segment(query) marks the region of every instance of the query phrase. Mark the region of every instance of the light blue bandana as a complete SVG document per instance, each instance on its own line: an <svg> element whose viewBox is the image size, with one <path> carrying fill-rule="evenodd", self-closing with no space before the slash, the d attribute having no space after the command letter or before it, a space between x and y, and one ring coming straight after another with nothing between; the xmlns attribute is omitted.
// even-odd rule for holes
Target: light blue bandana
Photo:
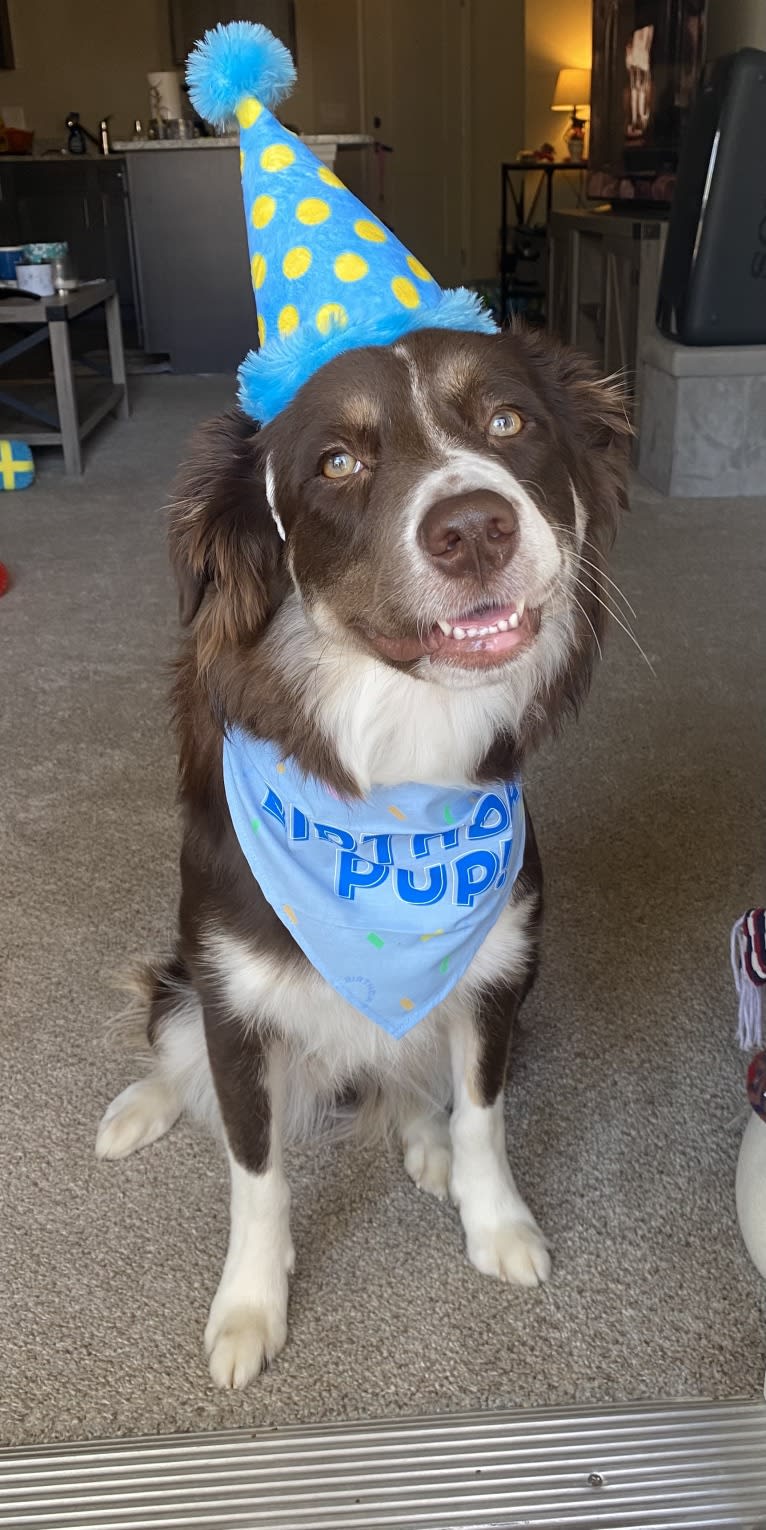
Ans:
<svg viewBox="0 0 766 1530"><path fill-rule="evenodd" d="M283 759L274 746L236 729L223 740L223 767L227 802L238 841L261 890L310 962L342 997L393 1036L401 1037L443 1000L464 973L504 907L523 863L525 828L523 799L519 782L470 791L409 784L393 789L377 787L364 801L344 801L316 778L304 776L291 759Z"/></svg>

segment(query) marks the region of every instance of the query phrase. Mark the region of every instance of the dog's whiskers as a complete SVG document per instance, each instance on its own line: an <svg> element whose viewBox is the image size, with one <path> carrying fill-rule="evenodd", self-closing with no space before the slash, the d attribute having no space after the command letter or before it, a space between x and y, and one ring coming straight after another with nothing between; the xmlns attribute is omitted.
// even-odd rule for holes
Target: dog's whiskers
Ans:
<svg viewBox="0 0 766 1530"><path fill-rule="evenodd" d="M596 571L606 583L610 585L620 597L634 619L638 619L637 613L621 586L607 574L602 562L596 563L584 557L576 544L576 537L571 528L559 523L550 523L552 529L561 533L569 538L571 542L571 551L581 564ZM600 554L600 550L588 537L583 537L581 541L595 552Z"/></svg>
<svg viewBox="0 0 766 1530"><path fill-rule="evenodd" d="M589 626L594 638L600 659L603 661L603 652L599 638L594 625L589 616L585 608L573 592L570 590L569 595L581 612ZM563 587L560 586L564 594Z"/></svg>
<svg viewBox="0 0 766 1530"><path fill-rule="evenodd" d="M573 573L572 577L575 583L587 594L597 601L607 613L609 617L617 623L630 639L645 662L653 677L657 679L656 670L641 644L633 632L631 628L617 611L603 599L599 595L594 587L586 584Z"/></svg>
<svg viewBox="0 0 766 1530"><path fill-rule="evenodd" d="M625 593L617 583L606 573L602 567L583 557L581 553L576 554L579 563L596 573L601 581L605 581L622 601L634 619L638 620L636 611Z"/></svg>

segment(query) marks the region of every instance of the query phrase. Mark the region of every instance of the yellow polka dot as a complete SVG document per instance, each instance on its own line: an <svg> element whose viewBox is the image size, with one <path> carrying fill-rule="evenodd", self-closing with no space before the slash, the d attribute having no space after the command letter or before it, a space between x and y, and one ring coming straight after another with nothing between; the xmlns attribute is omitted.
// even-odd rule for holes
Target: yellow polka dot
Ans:
<svg viewBox="0 0 766 1530"><path fill-rule="evenodd" d="M406 997L401 999L400 1000L400 1005L405 1011L409 1011L413 1010L414 1006L413 1001Z"/></svg>
<svg viewBox="0 0 766 1530"><path fill-rule="evenodd" d="M310 250L303 246L296 246L286 252L282 264L283 274L290 279L296 279L302 277L308 270L312 261L312 255Z"/></svg>
<svg viewBox="0 0 766 1530"><path fill-rule="evenodd" d="M245 154L243 150L240 150L240 175L242 175L244 169L245 159Z"/></svg>
<svg viewBox="0 0 766 1530"><path fill-rule="evenodd" d="M348 322L348 315L343 305L331 302L321 306L316 315L316 325L320 332L325 335L329 333L332 327L344 328Z"/></svg>
<svg viewBox="0 0 766 1530"><path fill-rule="evenodd" d="M293 332L297 327L299 323L299 316L297 308L293 305L289 304L283 307L280 312L278 318L278 327L280 334L287 335Z"/></svg>
<svg viewBox="0 0 766 1530"><path fill-rule="evenodd" d="M410 269L415 276L422 281L432 281L433 279L430 273L418 259L412 255L407 255L407 263Z"/></svg>
<svg viewBox="0 0 766 1530"><path fill-rule="evenodd" d="M261 104L255 97L244 97L236 108L236 116L240 125L244 129L252 127L259 117L263 109Z"/></svg>
<svg viewBox="0 0 766 1530"><path fill-rule="evenodd" d="M359 238L370 242L381 243L386 241L387 235L384 229L378 224L370 220L364 219L359 219L354 224L354 229Z"/></svg>
<svg viewBox="0 0 766 1530"><path fill-rule="evenodd" d="M406 815L396 805L389 805L388 810L392 815L401 821L406 821Z"/></svg>
<svg viewBox="0 0 766 1530"><path fill-rule="evenodd" d="M254 227L258 229L264 228L272 219L276 210L276 200L272 196L264 194L257 197L252 206L251 213L251 220Z"/></svg>
<svg viewBox="0 0 766 1530"><path fill-rule="evenodd" d="M334 266L335 275L342 281L349 282L358 280L365 276L369 269L367 261L355 253L344 252L335 259Z"/></svg>
<svg viewBox="0 0 766 1530"><path fill-rule="evenodd" d="M302 224L312 226L322 223L330 216L330 207L324 200L317 198L304 198L298 205L296 209L296 217Z"/></svg>
<svg viewBox="0 0 766 1530"><path fill-rule="evenodd" d="M257 324L259 343L260 347L264 345L266 338L266 326L264 318L260 315L258 315Z"/></svg>
<svg viewBox="0 0 766 1530"><path fill-rule="evenodd" d="M345 189L344 184L335 173L326 166L322 165L318 171L319 178L327 185L340 189Z"/></svg>
<svg viewBox="0 0 766 1530"><path fill-rule="evenodd" d="M391 287L395 297L406 308L413 309L419 306L420 298L414 285L408 278L401 276L392 279Z"/></svg>
<svg viewBox="0 0 766 1530"><path fill-rule="evenodd" d="M298 923L297 915L291 906L285 904L283 906L283 910L294 924Z"/></svg>
<svg viewBox="0 0 766 1530"><path fill-rule="evenodd" d="M267 265L265 257L261 254L257 253L252 257L251 264L251 271L253 287L258 291L261 287L266 277Z"/></svg>
<svg viewBox="0 0 766 1530"><path fill-rule="evenodd" d="M260 166L267 171L278 171L290 166L295 161L295 152L289 145L278 143L269 146L263 150L260 156Z"/></svg>

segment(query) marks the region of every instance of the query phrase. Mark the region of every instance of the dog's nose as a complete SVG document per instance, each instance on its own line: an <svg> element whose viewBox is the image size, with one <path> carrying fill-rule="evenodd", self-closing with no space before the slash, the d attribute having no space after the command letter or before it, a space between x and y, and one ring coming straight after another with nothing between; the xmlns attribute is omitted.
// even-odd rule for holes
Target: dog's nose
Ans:
<svg viewBox="0 0 766 1530"><path fill-rule="evenodd" d="M500 494L483 489L442 499L432 505L422 520L419 531L421 545L433 563L443 572L456 577L499 570L509 562L515 551L518 539L518 520L512 505Z"/></svg>

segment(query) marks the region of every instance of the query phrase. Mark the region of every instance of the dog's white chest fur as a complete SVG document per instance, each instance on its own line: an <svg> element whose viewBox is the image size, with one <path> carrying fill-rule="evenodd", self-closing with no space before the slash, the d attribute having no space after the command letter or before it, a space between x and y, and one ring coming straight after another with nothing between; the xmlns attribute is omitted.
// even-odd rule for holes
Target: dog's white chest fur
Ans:
<svg viewBox="0 0 766 1530"><path fill-rule="evenodd" d="M473 959L470 968L448 997L401 1039L396 1039L351 1006L309 964L287 964L267 954L260 954L227 932L209 933L206 950L207 962L231 1015L247 1025L266 1025L276 1030L288 1044L293 1060L306 1066L317 1087L332 1089L361 1074L390 1083L398 1078L412 1088L414 1069L419 1076L417 1085L430 1093L429 1078L437 1065L444 1030L450 1018L473 1010L478 991L490 983L522 976L527 964L529 900L508 903ZM433 1094L438 1100L443 1092L436 1079Z"/></svg>

